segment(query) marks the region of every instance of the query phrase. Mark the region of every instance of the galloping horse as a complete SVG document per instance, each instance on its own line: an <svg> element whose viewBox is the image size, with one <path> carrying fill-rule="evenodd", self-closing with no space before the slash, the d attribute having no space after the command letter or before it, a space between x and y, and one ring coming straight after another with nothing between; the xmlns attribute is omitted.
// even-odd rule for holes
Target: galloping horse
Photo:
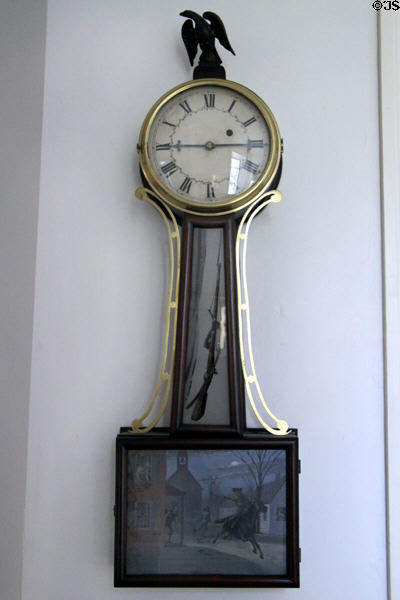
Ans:
<svg viewBox="0 0 400 600"><path fill-rule="evenodd" d="M252 502L249 502L248 505L241 514L234 514L224 518L216 520L215 522L223 524L221 529L212 542L215 544L220 538L225 539L234 537L243 541L248 541L251 543L253 553L258 554L262 560L264 557L262 550L255 538L256 530L257 518L260 512L266 514L267 508L264 503L256 499Z"/></svg>

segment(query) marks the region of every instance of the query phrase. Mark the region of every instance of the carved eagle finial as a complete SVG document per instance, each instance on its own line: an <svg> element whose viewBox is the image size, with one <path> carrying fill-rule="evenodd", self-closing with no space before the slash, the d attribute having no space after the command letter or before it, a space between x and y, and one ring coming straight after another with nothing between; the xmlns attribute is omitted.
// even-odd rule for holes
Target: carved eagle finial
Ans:
<svg viewBox="0 0 400 600"><path fill-rule="evenodd" d="M190 10L186 10L180 13L180 15L187 18L182 27L182 38L188 53L190 63L192 67L199 45L202 52L199 63L205 62L210 63L214 62L220 65L222 61L215 48L215 38L219 41L222 46L235 55L235 53L229 42L223 22L217 14L209 11L204 12L202 16Z"/></svg>

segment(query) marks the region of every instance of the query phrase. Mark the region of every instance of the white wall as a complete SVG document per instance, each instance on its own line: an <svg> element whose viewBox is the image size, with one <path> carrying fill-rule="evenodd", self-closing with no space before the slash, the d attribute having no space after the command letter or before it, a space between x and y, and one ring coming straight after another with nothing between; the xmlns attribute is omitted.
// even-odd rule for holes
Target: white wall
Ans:
<svg viewBox="0 0 400 600"><path fill-rule="evenodd" d="M44 47L46 28L46 1L40 0L35 2L6 0L0 3L0 137L1 141L0 162L0 416L0 599L17 600L21 598L22 549L26 479L26 463L33 314L35 254L38 212L44 65Z"/></svg>
<svg viewBox="0 0 400 600"><path fill-rule="evenodd" d="M389 585L390 599L400 597L400 447L398 433L400 422L400 273L399 265L400 245L400 172L398 167L400 163L400 108L398 100L400 91L400 23L393 12L382 12L379 21L379 33L380 51L379 56L380 76L381 156L382 234L383 239L384 301L384 314L385 394L387 503L387 542L390 579Z"/></svg>
<svg viewBox="0 0 400 600"><path fill-rule="evenodd" d="M135 149L138 131L147 110L163 91L192 76L179 35L182 8L200 11L210 8L222 16L237 56L223 55L228 77L256 90L272 108L285 140L283 202L263 213L254 223L249 250L249 280L253 306L254 346L259 377L276 413L299 428L303 466L301 481L301 542L303 553L301 590L220 590L217 597L292 598L311 600L382 599L386 597L380 266L380 244L376 16L370 5L360 0L285 2L215 0L211 8L193 0L189 7L175 1L146 3L123 0L72 0L68 2L48 2L43 141L32 367L23 590L22 600L86 600L97 598L184 598L186 590L113 590L112 581L114 439L120 425L128 425L150 399L159 363L166 242L160 217L132 194L139 181ZM193 590L193 598L215 598L215 590Z"/></svg>

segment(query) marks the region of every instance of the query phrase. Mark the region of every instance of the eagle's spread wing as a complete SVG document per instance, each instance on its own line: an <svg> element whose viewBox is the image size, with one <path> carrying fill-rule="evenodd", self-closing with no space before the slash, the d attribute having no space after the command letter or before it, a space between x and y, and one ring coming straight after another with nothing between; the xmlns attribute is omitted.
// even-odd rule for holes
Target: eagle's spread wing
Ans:
<svg viewBox="0 0 400 600"><path fill-rule="evenodd" d="M193 67L194 59L197 53L197 47L198 45L195 33L195 29L191 20L187 19L182 26L182 38L185 46L188 53L189 59L191 65Z"/></svg>
<svg viewBox="0 0 400 600"><path fill-rule="evenodd" d="M227 36L225 28L223 23L219 16L212 12L208 11L203 13L203 17L210 22L216 37L218 39L222 46L235 55L235 53L231 46Z"/></svg>

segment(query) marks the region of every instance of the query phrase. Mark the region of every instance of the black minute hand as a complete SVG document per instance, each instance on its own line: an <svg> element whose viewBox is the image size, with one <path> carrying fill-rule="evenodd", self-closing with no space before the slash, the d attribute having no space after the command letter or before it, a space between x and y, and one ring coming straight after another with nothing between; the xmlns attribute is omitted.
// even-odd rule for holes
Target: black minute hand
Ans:
<svg viewBox="0 0 400 600"><path fill-rule="evenodd" d="M252 147L251 141L246 143L216 143L214 144L213 142L213 147L222 147L241 146L247 146ZM263 143L262 145L264 145ZM260 145L261 147L261 144Z"/></svg>
<svg viewBox="0 0 400 600"><path fill-rule="evenodd" d="M181 144L181 142L179 140L176 144L170 145L170 148L177 148L179 151L181 148L188 147L192 147L203 148L207 145L205 144Z"/></svg>
<svg viewBox="0 0 400 600"><path fill-rule="evenodd" d="M253 147L251 141L244 143L216 143L209 141L204 144L183 144L179 141L175 144L170 146L172 148L176 148L178 151L182 148L192 147L199 148L204 148L208 150L211 150L217 147L237 147L235 146L244 147ZM265 145L260 143L256 146L263 146Z"/></svg>

